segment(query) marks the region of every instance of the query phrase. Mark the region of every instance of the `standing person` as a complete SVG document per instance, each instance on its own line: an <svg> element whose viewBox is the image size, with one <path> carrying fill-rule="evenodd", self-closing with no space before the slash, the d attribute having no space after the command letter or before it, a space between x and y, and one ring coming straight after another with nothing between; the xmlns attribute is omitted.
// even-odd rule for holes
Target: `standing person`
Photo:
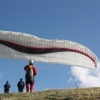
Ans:
<svg viewBox="0 0 100 100"><path fill-rule="evenodd" d="M33 66L33 60L29 60L29 65L26 65L24 68L24 69L26 72L25 76L26 82L26 92L33 92L34 90L34 77L37 73L37 70L35 66Z"/></svg>
<svg viewBox="0 0 100 100"><path fill-rule="evenodd" d="M18 89L18 92L23 92L24 87L25 85L22 78L20 78L20 80L17 85Z"/></svg>
<svg viewBox="0 0 100 100"><path fill-rule="evenodd" d="M4 93L9 93L10 85L8 81L6 81L6 84L4 86Z"/></svg>

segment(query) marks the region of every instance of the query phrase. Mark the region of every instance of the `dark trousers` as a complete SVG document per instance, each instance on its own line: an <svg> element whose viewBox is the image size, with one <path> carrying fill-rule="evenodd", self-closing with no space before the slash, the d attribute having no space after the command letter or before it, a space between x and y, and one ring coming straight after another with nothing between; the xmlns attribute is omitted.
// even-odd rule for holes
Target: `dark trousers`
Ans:
<svg viewBox="0 0 100 100"><path fill-rule="evenodd" d="M9 89L4 89L4 93L9 93Z"/></svg>
<svg viewBox="0 0 100 100"><path fill-rule="evenodd" d="M18 88L18 92L23 92L23 88Z"/></svg>

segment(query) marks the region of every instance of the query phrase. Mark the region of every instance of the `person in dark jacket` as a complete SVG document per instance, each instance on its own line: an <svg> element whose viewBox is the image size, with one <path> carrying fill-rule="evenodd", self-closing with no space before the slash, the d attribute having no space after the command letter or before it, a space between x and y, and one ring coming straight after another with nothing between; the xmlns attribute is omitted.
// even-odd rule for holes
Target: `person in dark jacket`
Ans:
<svg viewBox="0 0 100 100"><path fill-rule="evenodd" d="M37 70L35 66L33 66L33 60L29 60L29 65L26 65L24 68L24 69L26 72L25 76L26 82L26 92L33 92L34 90L34 77L37 73Z"/></svg>
<svg viewBox="0 0 100 100"><path fill-rule="evenodd" d="M18 92L23 92L24 87L25 85L22 78L20 78L20 80L17 85L18 89Z"/></svg>
<svg viewBox="0 0 100 100"><path fill-rule="evenodd" d="M9 93L10 87L10 85L8 81L6 81L6 84L4 86L4 93Z"/></svg>

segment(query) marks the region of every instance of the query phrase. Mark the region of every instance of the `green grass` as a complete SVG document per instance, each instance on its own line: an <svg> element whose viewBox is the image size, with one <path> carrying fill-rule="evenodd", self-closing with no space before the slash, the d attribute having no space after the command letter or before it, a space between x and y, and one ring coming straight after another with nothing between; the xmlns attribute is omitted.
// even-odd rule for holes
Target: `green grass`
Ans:
<svg viewBox="0 0 100 100"><path fill-rule="evenodd" d="M100 88L82 88L78 89L69 89L55 90L51 89L53 90L38 91L31 93L12 93L0 94L0 100L100 100Z"/></svg>

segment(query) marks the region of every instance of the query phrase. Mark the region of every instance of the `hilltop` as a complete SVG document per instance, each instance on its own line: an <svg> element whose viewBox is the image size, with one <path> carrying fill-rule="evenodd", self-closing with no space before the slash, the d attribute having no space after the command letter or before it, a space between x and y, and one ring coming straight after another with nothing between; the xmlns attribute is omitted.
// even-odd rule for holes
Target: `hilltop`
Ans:
<svg viewBox="0 0 100 100"><path fill-rule="evenodd" d="M74 89L70 89L54 90L50 90L38 91L31 93L14 93L0 94L0 100L100 100L100 88L98 87L94 87L96 88L86 88Z"/></svg>

